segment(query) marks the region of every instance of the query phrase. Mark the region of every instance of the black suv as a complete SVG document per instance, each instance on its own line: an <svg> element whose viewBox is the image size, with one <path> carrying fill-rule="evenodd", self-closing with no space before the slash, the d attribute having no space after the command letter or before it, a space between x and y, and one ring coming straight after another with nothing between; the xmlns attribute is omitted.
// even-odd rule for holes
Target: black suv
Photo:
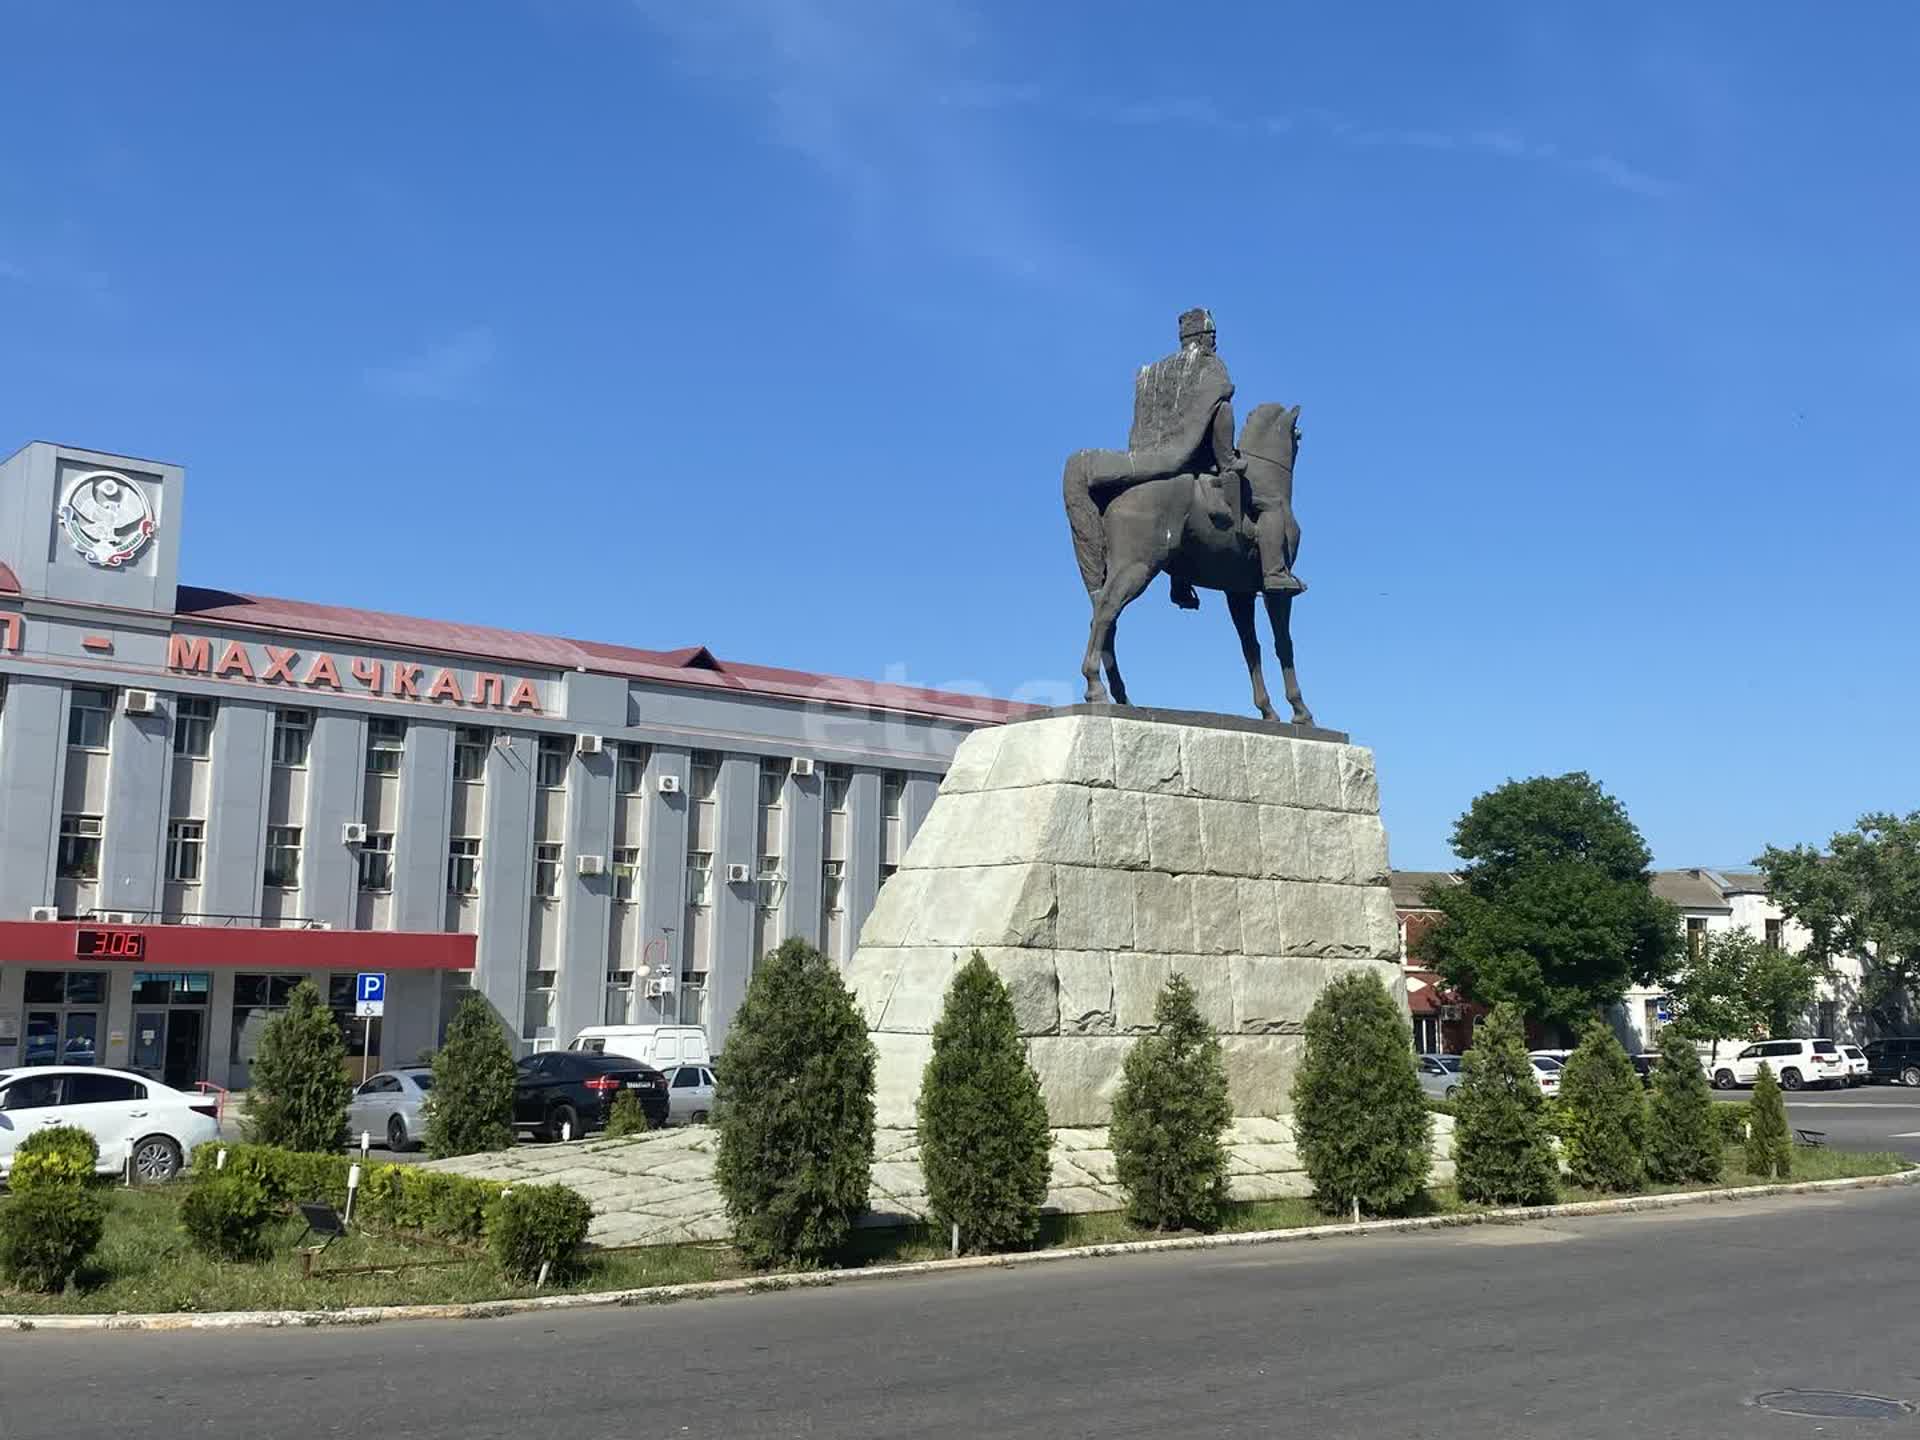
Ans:
<svg viewBox="0 0 1920 1440"><path fill-rule="evenodd" d="M1868 1041L1863 1048L1869 1065L1868 1082L1897 1082L1911 1087L1920 1086L1920 1037L1892 1037Z"/></svg>
<svg viewBox="0 0 1920 1440"><path fill-rule="evenodd" d="M514 1101L514 1125L547 1139L576 1138L590 1131L604 1128L615 1097L624 1090L636 1093L651 1128L665 1126L670 1106L666 1076L652 1066L621 1056L569 1051L550 1051L526 1057L519 1062Z"/></svg>

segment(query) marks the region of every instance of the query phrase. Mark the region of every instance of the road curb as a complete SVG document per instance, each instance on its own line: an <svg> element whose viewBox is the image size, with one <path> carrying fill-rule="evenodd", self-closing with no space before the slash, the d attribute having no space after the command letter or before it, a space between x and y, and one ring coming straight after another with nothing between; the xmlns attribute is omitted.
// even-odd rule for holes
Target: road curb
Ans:
<svg viewBox="0 0 1920 1440"><path fill-rule="evenodd" d="M1569 1203L1463 1214L1347 1223L1216 1235L1200 1235L842 1270L827 1270L614 1291L459 1304L359 1307L336 1310L87 1315L0 1315L0 1331L166 1331L357 1326L409 1320L466 1320L585 1308L634 1306L794 1289L807 1289L983 1269L1006 1269L1100 1257L1233 1248L1657 1210L1767 1198L1898 1187L1920 1183L1920 1167L1895 1174Z"/></svg>

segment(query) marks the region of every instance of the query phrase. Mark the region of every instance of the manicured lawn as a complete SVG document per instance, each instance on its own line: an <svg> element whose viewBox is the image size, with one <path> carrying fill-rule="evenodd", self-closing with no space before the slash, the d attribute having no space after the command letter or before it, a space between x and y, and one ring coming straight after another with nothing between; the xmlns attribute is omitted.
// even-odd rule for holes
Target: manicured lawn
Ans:
<svg viewBox="0 0 1920 1440"><path fill-rule="evenodd" d="M622 1290L733 1278L750 1273L724 1244L664 1246L593 1253L570 1280L539 1291L507 1282L481 1247L463 1249L359 1231L335 1243L316 1260L314 1278L304 1279L297 1247L302 1223L289 1219L277 1235L273 1258L257 1264L222 1263L203 1258L190 1249L177 1218L184 1185L112 1190L105 1240L76 1284L65 1295L45 1296L0 1289L0 1313L109 1313L250 1310L331 1310L356 1306L474 1302L564 1291ZM927 1227L858 1231L843 1263L852 1268L946 1257L946 1236ZM1094 1245L1155 1238L1116 1213L1047 1217L1036 1248ZM1794 1181L1893 1174L1909 1167L1897 1155L1796 1148ZM1234 1233L1293 1228L1336 1221L1299 1198L1231 1206L1222 1231ZM1716 1187L1652 1187L1643 1194L1702 1188L1726 1189L1761 1183L1745 1173L1739 1147L1729 1146L1726 1175ZM1437 1187L1415 1214L1471 1214L1487 1207L1463 1205L1449 1187ZM1566 1186L1562 1200L1612 1198Z"/></svg>

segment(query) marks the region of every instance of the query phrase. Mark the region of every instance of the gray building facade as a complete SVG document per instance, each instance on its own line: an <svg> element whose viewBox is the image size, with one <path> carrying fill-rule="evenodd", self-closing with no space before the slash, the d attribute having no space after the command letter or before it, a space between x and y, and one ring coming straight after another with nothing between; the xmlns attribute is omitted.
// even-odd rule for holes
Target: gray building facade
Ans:
<svg viewBox="0 0 1920 1440"><path fill-rule="evenodd" d="M390 967L389 1006L368 1060L402 1063L434 1043L463 984L481 990L526 1049L563 1045L586 1024L702 1023L719 1049L760 954L797 935L844 962L965 733L1025 708L989 699L725 662L699 647L661 652L181 586L177 571L187 480L179 467L36 442L0 465L0 1066L56 1057L120 1064L163 1058L169 1077L243 1087L252 1035L298 973L324 983L338 1005L355 970ZM144 963L82 964L75 923L140 936Z"/></svg>

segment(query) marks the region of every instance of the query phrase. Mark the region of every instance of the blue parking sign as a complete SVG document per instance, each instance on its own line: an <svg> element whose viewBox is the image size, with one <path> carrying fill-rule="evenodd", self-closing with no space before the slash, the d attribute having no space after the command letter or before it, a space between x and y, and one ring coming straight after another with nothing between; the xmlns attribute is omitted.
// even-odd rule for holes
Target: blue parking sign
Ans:
<svg viewBox="0 0 1920 1440"><path fill-rule="evenodd" d="M377 972L357 974L355 988L355 1013L357 1017L373 1018L383 1016L386 984L386 974Z"/></svg>

